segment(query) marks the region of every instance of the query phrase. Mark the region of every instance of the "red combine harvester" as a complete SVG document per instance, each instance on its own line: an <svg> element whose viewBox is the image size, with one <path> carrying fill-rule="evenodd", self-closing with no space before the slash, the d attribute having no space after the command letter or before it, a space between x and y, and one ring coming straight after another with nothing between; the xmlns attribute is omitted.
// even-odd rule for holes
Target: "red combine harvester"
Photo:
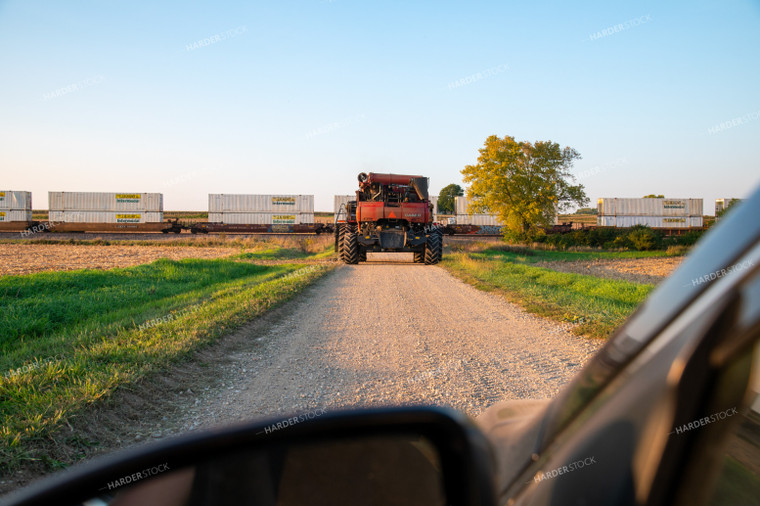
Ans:
<svg viewBox="0 0 760 506"><path fill-rule="evenodd" d="M342 207L336 216L335 239L336 251L344 263L353 264L366 260L368 252L414 252L414 263L437 264L442 257L442 229L433 225L433 214L428 193L428 178L420 176L370 173L359 173L359 186L355 201L350 201Z"/></svg>

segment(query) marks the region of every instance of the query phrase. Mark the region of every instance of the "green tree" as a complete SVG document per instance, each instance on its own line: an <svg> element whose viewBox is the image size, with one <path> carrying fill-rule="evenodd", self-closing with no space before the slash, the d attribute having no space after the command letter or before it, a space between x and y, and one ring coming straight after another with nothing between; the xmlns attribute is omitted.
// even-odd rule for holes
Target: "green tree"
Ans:
<svg viewBox="0 0 760 506"><path fill-rule="evenodd" d="M646 195L642 198L664 198L664 195L648 194L650 195Z"/></svg>
<svg viewBox="0 0 760 506"><path fill-rule="evenodd" d="M438 210L439 214L455 214L455 196L464 196L464 190L459 184L449 184L440 191L438 201Z"/></svg>
<svg viewBox="0 0 760 506"><path fill-rule="evenodd" d="M464 176L464 182L470 184L466 194L470 200L468 212L488 212L496 214L512 236L521 239L529 239L540 235L543 228L551 225L556 214L574 207L587 205L589 201L582 185L573 185L569 182L575 178L570 172L574 161L581 158L580 154L570 147L560 148L559 144L550 141L520 142L509 136L502 138L492 135L486 141L484 147L479 150L480 154L477 165L468 165L461 171Z"/></svg>
<svg viewBox="0 0 760 506"><path fill-rule="evenodd" d="M597 209L595 208L591 208L586 207L582 208L579 208L576 212L575 214L582 215L596 215L597 213Z"/></svg>

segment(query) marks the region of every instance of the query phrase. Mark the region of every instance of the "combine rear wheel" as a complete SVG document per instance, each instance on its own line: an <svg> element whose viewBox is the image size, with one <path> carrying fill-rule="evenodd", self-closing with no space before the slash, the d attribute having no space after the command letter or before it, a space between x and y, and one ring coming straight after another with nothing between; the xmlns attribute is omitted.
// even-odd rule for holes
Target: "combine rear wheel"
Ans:
<svg viewBox="0 0 760 506"><path fill-rule="evenodd" d="M424 263L427 265L433 265L438 263L442 257L442 234L438 231L433 231L428 237L425 250Z"/></svg>
<svg viewBox="0 0 760 506"><path fill-rule="evenodd" d="M362 248L359 248L358 259L359 262L366 262L367 260L367 253L366 249Z"/></svg>
<svg viewBox="0 0 760 506"><path fill-rule="evenodd" d="M424 249L420 251L414 251L414 263L424 263L425 257L425 251Z"/></svg>
<svg viewBox="0 0 760 506"><path fill-rule="evenodd" d="M341 258L344 263L349 264L357 264L359 260L359 250L358 239L356 231L350 228L344 231L341 250Z"/></svg>

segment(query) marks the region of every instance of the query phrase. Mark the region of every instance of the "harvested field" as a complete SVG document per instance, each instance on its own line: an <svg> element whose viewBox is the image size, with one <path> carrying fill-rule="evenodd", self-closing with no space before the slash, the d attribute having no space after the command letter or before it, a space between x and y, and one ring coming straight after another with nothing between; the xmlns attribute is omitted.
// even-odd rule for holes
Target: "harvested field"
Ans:
<svg viewBox="0 0 760 506"><path fill-rule="evenodd" d="M655 258L621 259L602 259L567 262L558 261L544 262L536 262L536 266L548 268L556 271L590 275L603 278L621 280L638 283L657 284L661 282L677 268L685 257L659 257Z"/></svg>
<svg viewBox="0 0 760 506"><path fill-rule="evenodd" d="M186 258L202 258L207 259L223 257L239 252L239 248L225 247L205 248L201 247L161 246L126 246L112 245L108 246L92 245L13 243L9 244L0 244L0 275L18 275L46 271L58 271L82 269L106 269L132 266L152 262L160 258L175 260Z"/></svg>

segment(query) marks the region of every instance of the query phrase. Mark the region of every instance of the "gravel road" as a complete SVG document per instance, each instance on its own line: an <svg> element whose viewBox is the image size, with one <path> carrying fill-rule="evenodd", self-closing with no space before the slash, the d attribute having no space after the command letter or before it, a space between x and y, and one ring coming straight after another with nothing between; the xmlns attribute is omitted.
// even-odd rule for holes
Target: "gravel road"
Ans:
<svg viewBox="0 0 760 506"><path fill-rule="evenodd" d="M174 397L170 418L162 421L153 437L248 419L313 412L317 414L342 407L424 403L450 406L474 416L497 400L553 397L603 343L572 335L570 327L531 315L495 295L481 292L452 277L443 268L413 264L372 262L353 266L340 266L288 305L273 322L257 330L247 330L246 347L225 357L223 367L214 367L215 385Z"/></svg>

